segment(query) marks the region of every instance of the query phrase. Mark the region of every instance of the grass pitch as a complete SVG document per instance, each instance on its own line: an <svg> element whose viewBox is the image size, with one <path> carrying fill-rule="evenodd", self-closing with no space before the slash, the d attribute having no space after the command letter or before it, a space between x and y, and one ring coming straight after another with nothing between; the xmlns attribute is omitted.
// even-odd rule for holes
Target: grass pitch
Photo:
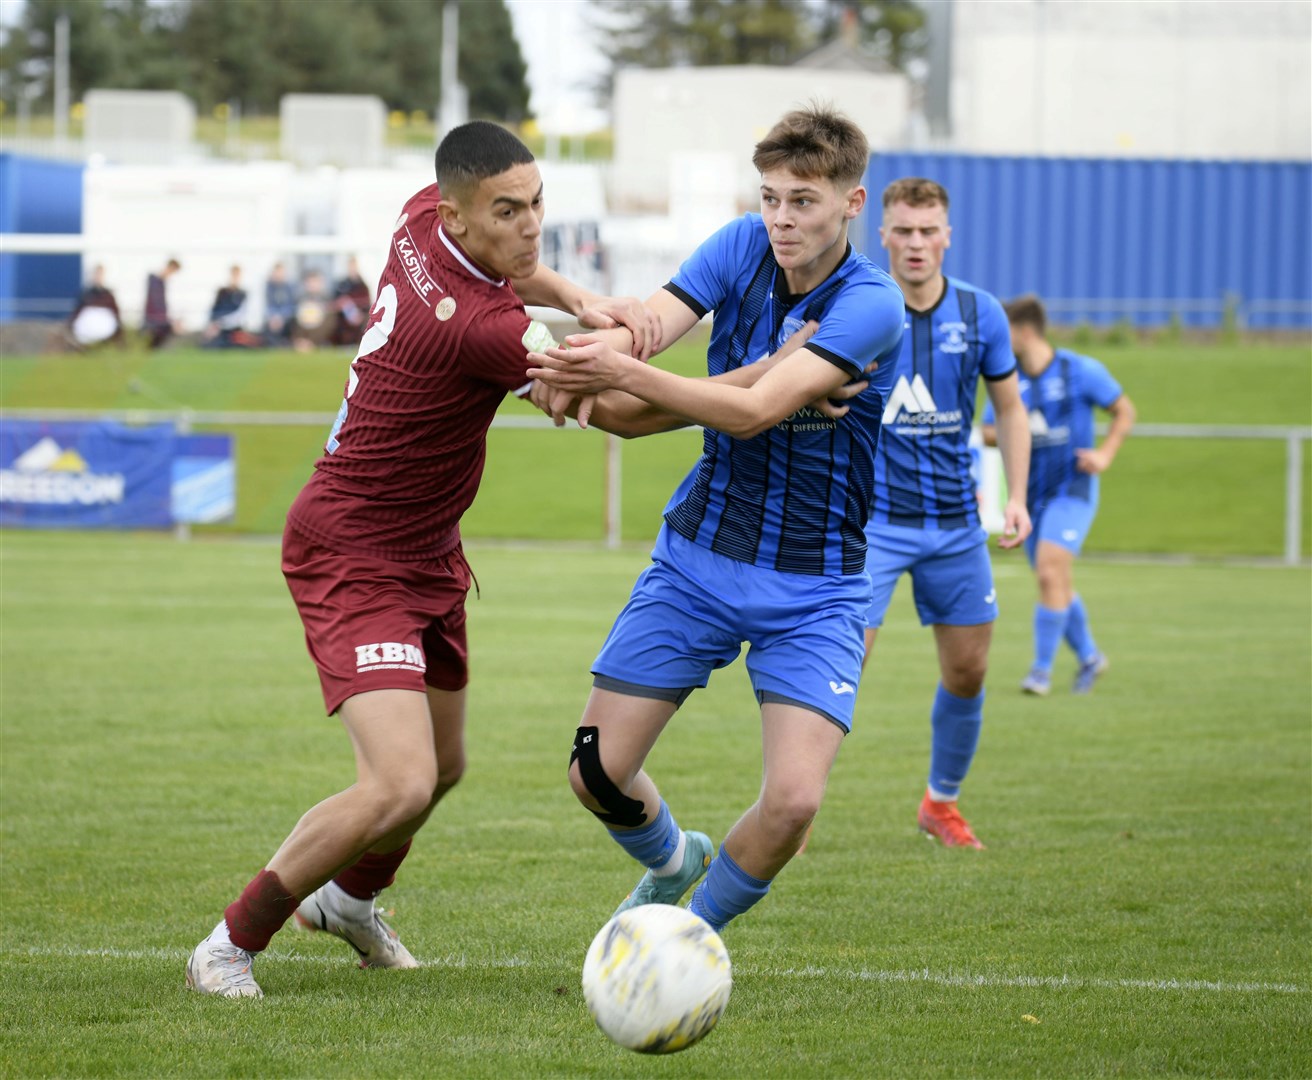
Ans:
<svg viewBox="0 0 1312 1080"><path fill-rule="evenodd" d="M335 720L326 720L273 544L265 541L0 532L0 703L3 713L0 801L0 1077L542 1077L1306 1076L1312 1073L1309 809L1312 804L1312 578L1307 570L1080 563L1080 585L1112 670L1087 699L1068 694L1071 660L1062 658L1051 699L1023 698L1015 688L1028 662L1032 581L1017 557L997 557L1000 602L984 736L963 806L989 850L952 852L922 840L913 824L926 766L934 647L900 588L808 851L783 872L766 902L726 930L736 983L726 1016L702 1045L668 1059L643 1058L610 1045L588 1018L578 982L585 947L637 873L571 796L563 774L594 654L646 556L643 548L469 546L482 595L471 602L470 772L425 830L386 902L421 971L359 972L346 945L285 930L256 965L266 999L229 1002L187 993L182 986L186 955L310 804L351 782L349 748ZM689 699L649 763L681 822L721 837L760 784L756 710L739 663Z"/></svg>

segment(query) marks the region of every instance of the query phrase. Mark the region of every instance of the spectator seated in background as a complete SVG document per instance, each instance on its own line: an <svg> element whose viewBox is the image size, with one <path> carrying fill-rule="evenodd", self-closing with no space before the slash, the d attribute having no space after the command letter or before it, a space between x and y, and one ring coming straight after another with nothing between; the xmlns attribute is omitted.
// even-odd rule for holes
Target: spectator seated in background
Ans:
<svg viewBox="0 0 1312 1080"><path fill-rule="evenodd" d="M306 352L330 343L335 323L332 298L324 275L316 270L310 270L303 279L292 332L292 342L297 351Z"/></svg>
<svg viewBox="0 0 1312 1080"><path fill-rule="evenodd" d="M333 306L335 313L334 324L330 340L333 345L357 346L361 340L371 305L371 294L368 286L360 274L356 257L350 256L346 275L335 284Z"/></svg>
<svg viewBox="0 0 1312 1080"><path fill-rule="evenodd" d="M105 272L103 265L98 264L93 268L89 282L80 294L65 328L65 340L76 349L87 349L109 341L115 341L121 346L124 342L120 312L114 293L104 285Z"/></svg>
<svg viewBox="0 0 1312 1080"><path fill-rule="evenodd" d="M235 265L231 267L229 282L218 290L209 315L209 321L202 335L201 346L208 348L247 348L260 345L262 340L244 329L246 314L247 293L241 284L241 267Z"/></svg>
<svg viewBox="0 0 1312 1080"><path fill-rule="evenodd" d="M149 348L153 350L161 347L178 329L176 322L169 317L166 288L167 279L180 270L182 266L176 258L170 258L163 269L158 273L148 274L145 307L143 322L143 333L147 336Z"/></svg>
<svg viewBox="0 0 1312 1080"><path fill-rule="evenodd" d="M287 279L287 272L283 263L277 262L271 269L265 288L265 318L264 333L266 344L277 347L289 345L296 315L297 301L297 291L295 285Z"/></svg>

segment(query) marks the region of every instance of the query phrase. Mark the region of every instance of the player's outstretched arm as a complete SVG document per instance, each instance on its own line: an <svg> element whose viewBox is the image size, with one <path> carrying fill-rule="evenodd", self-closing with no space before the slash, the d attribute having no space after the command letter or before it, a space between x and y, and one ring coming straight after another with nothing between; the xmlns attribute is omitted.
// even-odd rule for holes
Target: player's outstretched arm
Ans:
<svg viewBox="0 0 1312 1080"><path fill-rule="evenodd" d="M659 316L636 298L604 296L585 290L539 262L533 274L526 278L513 281L516 292L526 305L548 307L565 312L577 318L581 326L602 331L624 326L633 337L633 355L644 359L660 349L662 329Z"/></svg>
<svg viewBox="0 0 1312 1080"><path fill-rule="evenodd" d="M689 426L688 420L628 393L611 389L592 398L593 408L583 422L624 438L634 438ZM805 346L818 328L818 323L811 321L794 333L774 354L762 360L703 380L731 386L750 387L781 360ZM567 415L574 417L583 415L579 399L565 391L552 390L546 383L535 382L531 400L549 416L563 401ZM825 401L826 414L838 419L849 410L845 400L858 394L868 384L863 381L844 386L817 401ZM572 343L583 343L593 335L570 338Z"/></svg>
<svg viewBox="0 0 1312 1080"><path fill-rule="evenodd" d="M555 387L579 394L597 393L612 389L628 393L679 417L741 439L754 437L820 396L829 395L850 380L846 372L804 347L779 361L750 387L736 386L721 380L688 378L646 365L599 342L579 344L571 337L565 346L530 354L529 360L538 365L527 373Z"/></svg>
<svg viewBox="0 0 1312 1080"><path fill-rule="evenodd" d="M1004 509L1004 525L999 547L1012 548L1021 546L1032 530L1032 523L1025 502L1027 489L1031 442L1028 415L1019 391L1019 379L1014 371L1005 378L987 381L986 386L995 414L995 440L1002 457L1004 474L1008 487L1008 499Z"/></svg>

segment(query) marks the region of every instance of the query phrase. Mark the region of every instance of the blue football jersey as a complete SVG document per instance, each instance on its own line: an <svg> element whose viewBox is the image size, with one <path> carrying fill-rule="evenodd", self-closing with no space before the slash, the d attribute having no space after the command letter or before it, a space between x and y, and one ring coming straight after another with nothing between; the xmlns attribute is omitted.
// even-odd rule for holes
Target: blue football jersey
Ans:
<svg viewBox="0 0 1312 1080"><path fill-rule="evenodd" d="M805 295L790 295L772 253L761 215L747 214L721 229L698 248L665 287L700 316L714 312L708 355L708 374L719 374L770 356L807 321L817 320L819 328L806 347L856 379L870 378L870 386L851 402L848 414L836 421L807 406L767 431L744 441L706 428L702 456L671 498L664 515L668 526L691 541L734 559L786 572L812 575L859 574L864 568L866 544L863 530L873 495L874 461L885 403L893 382L893 362L903 329L903 296L891 277L849 246L842 262L826 280ZM879 368L867 377L865 367L879 359Z"/></svg>
<svg viewBox="0 0 1312 1080"><path fill-rule="evenodd" d="M994 381L1009 376L1016 368L1006 316L996 297L959 280L947 277L942 299L928 311L907 310L894 387L883 414L883 431L875 472L874 520L899 526L947 529L978 526L979 518L969 443L979 377Z"/></svg>
<svg viewBox="0 0 1312 1080"><path fill-rule="evenodd" d="M1084 500L1097 499L1099 477L1078 471L1075 451L1095 446L1095 408L1108 409L1122 394L1122 387L1099 360L1058 348L1051 363L1035 378L1020 372L1019 389L1029 416L1032 443L1027 502L1031 512L1057 497L1067 496ZM985 409L984 422L992 425L995 421L991 404Z"/></svg>

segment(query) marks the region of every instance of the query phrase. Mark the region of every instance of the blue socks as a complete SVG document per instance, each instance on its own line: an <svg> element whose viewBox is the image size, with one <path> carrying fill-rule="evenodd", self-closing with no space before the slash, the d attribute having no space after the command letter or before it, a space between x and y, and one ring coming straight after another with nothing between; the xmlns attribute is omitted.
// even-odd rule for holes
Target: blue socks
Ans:
<svg viewBox="0 0 1312 1080"><path fill-rule="evenodd" d="M721 845L717 856L711 863L705 878L695 889L689 909L710 924L718 933L734 917L746 911L766 896L772 882L751 877L737 865Z"/></svg>
<svg viewBox="0 0 1312 1080"><path fill-rule="evenodd" d="M1098 649L1091 633L1085 608L1081 597L1077 594L1073 599L1064 629L1065 640L1074 652L1081 665L1092 661L1098 654Z"/></svg>
<svg viewBox="0 0 1312 1080"><path fill-rule="evenodd" d="M932 736L929 781L929 787L935 795L955 799L973 761L980 735L984 697L984 691L971 698L962 698L950 693L940 684L937 690L931 716Z"/></svg>
<svg viewBox="0 0 1312 1080"><path fill-rule="evenodd" d="M1046 672L1051 671L1057 650L1068 621L1069 614L1072 608L1055 610L1037 604L1034 611L1033 630L1035 651L1034 666Z"/></svg>
<svg viewBox="0 0 1312 1080"><path fill-rule="evenodd" d="M668 862L678 848L681 832L663 799L660 810L654 821L637 829L622 831L608 830L611 837L635 859L649 868L661 867Z"/></svg>

